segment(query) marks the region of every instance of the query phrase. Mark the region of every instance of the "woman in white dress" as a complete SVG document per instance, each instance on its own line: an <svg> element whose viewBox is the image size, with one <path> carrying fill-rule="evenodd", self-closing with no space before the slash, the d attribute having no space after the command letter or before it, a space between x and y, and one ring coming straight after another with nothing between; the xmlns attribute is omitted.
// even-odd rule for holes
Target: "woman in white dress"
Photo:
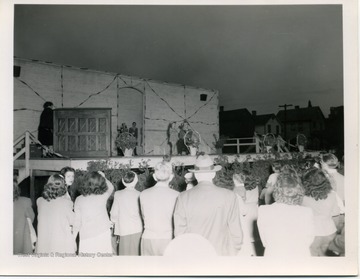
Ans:
<svg viewBox="0 0 360 279"><path fill-rule="evenodd" d="M273 194L275 201L273 204L260 206L258 212L258 219L257 223L261 240L265 249L264 256L282 258L307 257L311 256L310 249L311 244L314 239L314 218L312 210L301 205L304 197L304 190L297 178L289 174L280 174L277 179Z"/></svg>
<svg viewBox="0 0 360 279"><path fill-rule="evenodd" d="M114 187L111 182L106 179L104 173L100 172L91 172L86 175L83 185L79 188L81 195L76 199L74 208L75 212L74 235L76 236L78 232L80 238L79 253L107 253L112 254L111 233L112 224L109 218L106 206L108 198L109 198L114 190Z"/></svg>
<svg viewBox="0 0 360 279"><path fill-rule="evenodd" d="M330 244L335 238L337 229L333 217L341 215L336 192L332 190L331 184L327 174L322 170L315 168L308 171L303 177L303 183L305 190L305 195L302 205L309 208L313 211L315 218L315 239L311 246L311 254L314 256L326 256L327 251Z"/></svg>
<svg viewBox="0 0 360 279"><path fill-rule="evenodd" d="M67 192L64 177L58 174L50 176L41 197L37 199L38 217L38 223L37 227L38 237L36 251L38 253L63 252L64 253L75 253L76 247L75 240L72 231L72 226L74 222L73 202L66 197Z"/></svg>

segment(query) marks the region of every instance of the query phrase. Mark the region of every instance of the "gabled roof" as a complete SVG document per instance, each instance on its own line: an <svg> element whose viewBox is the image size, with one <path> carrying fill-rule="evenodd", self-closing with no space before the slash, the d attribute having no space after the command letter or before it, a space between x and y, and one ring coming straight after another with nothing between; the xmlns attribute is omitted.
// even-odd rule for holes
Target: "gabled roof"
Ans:
<svg viewBox="0 0 360 279"><path fill-rule="evenodd" d="M223 120L240 119L249 118L251 119L252 118L250 113L246 108L242 108L242 109L231 110L225 111L220 111L220 116L222 119Z"/></svg>
<svg viewBox="0 0 360 279"><path fill-rule="evenodd" d="M320 108L321 107L316 106L314 107L299 108L291 109L287 110L286 118L286 122L292 122L309 121L313 121L313 120L321 118L321 119L325 120L325 118ZM282 110L278 112L277 117L280 121L284 121L285 115L284 117L285 112L286 111Z"/></svg>
<svg viewBox="0 0 360 279"><path fill-rule="evenodd" d="M253 116L254 121L256 126L261 126L265 125L270 119L278 118L274 115L276 114L266 114L264 115L257 115Z"/></svg>

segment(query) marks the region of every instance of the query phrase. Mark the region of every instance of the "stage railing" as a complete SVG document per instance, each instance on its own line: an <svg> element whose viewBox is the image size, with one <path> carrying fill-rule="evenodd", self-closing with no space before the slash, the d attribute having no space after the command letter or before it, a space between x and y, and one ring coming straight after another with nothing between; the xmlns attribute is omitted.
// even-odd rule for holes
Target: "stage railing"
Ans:
<svg viewBox="0 0 360 279"><path fill-rule="evenodd" d="M256 153L260 153L259 139L256 137L250 137L246 138L229 138L227 139L225 145L224 143L224 147L236 147L236 153L239 154L241 153L241 149L246 146L247 146L247 149L242 153L248 153L247 151L254 148L255 146L255 151Z"/></svg>
<svg viewBox="0 0 360 279"><path fill-rule="evenodd" d="M18 183L19 183L30 175L30 147L31 143L34 143L40 145L42 149L43 147L41 144L31 132L27 131L25 131L22 135L15 140L13 144L13 160L14 162L19 159L24 159L24 165L20 166L22 167L18 169Z"/></svg>

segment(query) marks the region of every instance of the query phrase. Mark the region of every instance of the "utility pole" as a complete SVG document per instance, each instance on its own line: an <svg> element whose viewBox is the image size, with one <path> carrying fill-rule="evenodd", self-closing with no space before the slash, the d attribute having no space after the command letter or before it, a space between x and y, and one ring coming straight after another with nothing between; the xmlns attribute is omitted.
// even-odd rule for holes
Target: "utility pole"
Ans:
<svg viewBox="0 0 360 279"><path fill-rule="evenodd" d="M286 127L287 115L287 108L293 106L292 104L285 104L283 105L279 105L280 108L284 108L284 140L287 141Z"/></svg>

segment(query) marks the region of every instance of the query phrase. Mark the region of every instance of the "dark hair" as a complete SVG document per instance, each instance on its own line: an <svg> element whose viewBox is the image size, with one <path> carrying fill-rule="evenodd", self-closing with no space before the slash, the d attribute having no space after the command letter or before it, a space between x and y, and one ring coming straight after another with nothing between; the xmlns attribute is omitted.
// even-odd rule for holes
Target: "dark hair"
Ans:
<svg viewBox="0 0 360 279"><path fill-rule="evenodd" d="M13 181L13 201L17 200L19 198L21 191L20 186L19 188L17 179L14 178Z"/></svg>
<svg viewBox="0 0 360 279"><path fill-rule="evenodd" d="M331 184L326 174L323 170L315 168L313 168L304 174L303 179L303 185L305 189L305 195L308 196L312 197L316 200L322 200L326 199L329 193L331 192L332 188Z"/></svg>
<svg viewBox="0 0 360 279"><path fill-rule="evenodd" d="M60 170L60 174L65 177L65 175L67 172L71 172L75 173L75 169L74 169L71 167L65 166L67 167L65 167Z"/></svg>
<svg viewBox="0 0 360 279"><path fill-rule="evenodd" d="M130 171L128 172L126 172L123 178L123 181L126 183L132 183L134 180L136 174L134 172Z"/></svg>
<svg viewBox="0 0 360 279"><path fill-rule="evenodd" d="M278 161L273 161L275 162L271 163L272 168L275 170L280 171L281 169L281 163Z"/></svg>
<svg viewBox="0 0 360 279"><path fill-rule="evenodd" d="M49 107L53 106L53 103L48 101L44 103L43 106L44 109Z"/></svg>
<svg viewBox="0 0 360 279"><path fill-rule="evenodd" d="M280 174L277 179L274 189L273 195L276 202L291 205L301 205L303 200L304 194L305 193L304 188L300 185L298 180L294 177L288 174Z"/></svg>
<svg viewBox="0 0 360 279"><path fill-rule="evenodd" d="M66 194L66 189L65 182L63 176L58 174L55 174L50 176L45 186L43 191L42 196L45 200L50 201L51 199L55 199L62 196Z"/></svg>
<svg viewBox="0 0 360 279"><path fill-rule="evenodd" d="M108 189L105 178L97 172L93 171L86 174L84 181L84 182L80 187L79 192L84 196L92 195L92 194L96 195L100 195L105 193Z"/></svg>
<svg viewBox="0 0 360 279"><path fill-rule="evenodd" d="M244 186L247 191L253 190L254 189L258 186L258 182L256 178L252 176L248 176L250 175L246 176L245 177Z"/></svg>

